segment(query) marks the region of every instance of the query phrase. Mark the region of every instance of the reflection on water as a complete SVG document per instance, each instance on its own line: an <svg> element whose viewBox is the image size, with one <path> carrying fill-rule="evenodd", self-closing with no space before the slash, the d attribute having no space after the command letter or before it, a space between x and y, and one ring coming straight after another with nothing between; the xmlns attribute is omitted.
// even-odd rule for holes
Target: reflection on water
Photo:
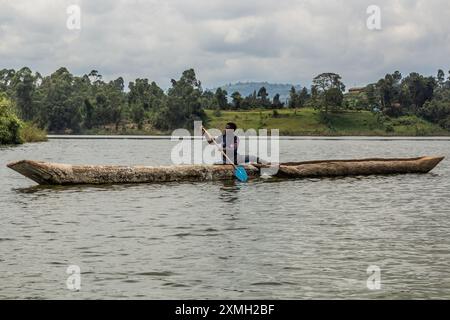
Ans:
<svg viewBox="0 0 450 320"><path fill-rule="evenodd" d="M139 185L133 184L119 184L115 185L111 184L103 184L99 185L35 185L30 187L18 188L14 188L13 191L20 193L33 193L50 194L54 194L60 192L82 192L91 191L95 192L108 191L119 191L138 186Z"/></svg>
<svg viewBox="0 0 450 320"><path fill-rule="evenodd" d="M239 184L241 183L236 181L233 180L229 181L223 181L219 182L221 185L220 190L223 192L220 192L220 200L224 202L233 203L239 200L239 195L240 187Z"/></svg>
<svg viewBox="0 0 450 320"><path fill-rule="evenodd" d="M244 183L229 181L135 185L67 186L38 186L4 166L7 162L23 159L32 159L75 164L169 164L172 141L142 140L52 140L48 143L30 144L0 150L0 298L142 298L165 299L220 298L224 299L305 298L450 298L450 284L442 279L450 278L450 196L450 166L447 158L431 174L425 174L293 180L259 179ZM338 158L385 157L404 157L441 154L450 157L450 141L406 141L296 140L281 142L281 161L294 161ZM70 292L65 286L67 265L78 264L82 273L81 292ZM369 291L366 286L368 265L378 265L382 271L382 290Z"/></svg>

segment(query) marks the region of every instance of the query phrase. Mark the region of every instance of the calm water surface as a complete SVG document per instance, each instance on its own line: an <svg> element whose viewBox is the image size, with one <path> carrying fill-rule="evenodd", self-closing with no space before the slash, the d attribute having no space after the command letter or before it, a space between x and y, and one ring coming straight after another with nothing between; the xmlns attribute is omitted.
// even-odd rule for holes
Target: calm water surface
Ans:
<svg viewBox="0 0 450 320"><path fill-rule="evenodd" d="M29 159L78 164L170 164L170 152L174 142L159 140L52 140L46 143L0 148L0 298L78 299L91 298L114 298L184 299L201 298L236 299L375 298L450 298L450 141L411 141L305 140L281 142L281 161L382 156L444 155L448 158L429 174L315 179L288 181L259 180L246 183L221 182L69 187L33 187L35 183L4 167L9 161ZM66 288L66 270L69 265L79 265L81 269L81 290L75 293ZM373 291L366 289L367 269L371 264L381 267L381 289Z"/></svg>

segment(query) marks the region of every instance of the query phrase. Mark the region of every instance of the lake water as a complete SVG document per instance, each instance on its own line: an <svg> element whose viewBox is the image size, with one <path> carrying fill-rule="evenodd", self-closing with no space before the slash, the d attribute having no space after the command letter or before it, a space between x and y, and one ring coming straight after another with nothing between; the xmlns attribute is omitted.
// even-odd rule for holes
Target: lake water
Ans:
<svg viewBox="0 0 450 320"><path fill-rule="evenodd" d="M233 299L402 298L450 298L450 140L292 140L280 141L281 161L292 161L316 159L442 155L448 157L429 174L358 177L280 181L258 180L246 183L220 182L101 186L57 187L33 187L35 183L5 167L9 161L29 159L78 164L170 164L170 152L175 142L160 140L62 140L0 148L0 298L60 299L111 298L186 299L199 298ZM78 265L81 270L81 290L75 292L67 289L66 280L69 276L65 271L69 265ZM369 290L366 284L368 266L378 266L381 270L381 289Z"/></svg>

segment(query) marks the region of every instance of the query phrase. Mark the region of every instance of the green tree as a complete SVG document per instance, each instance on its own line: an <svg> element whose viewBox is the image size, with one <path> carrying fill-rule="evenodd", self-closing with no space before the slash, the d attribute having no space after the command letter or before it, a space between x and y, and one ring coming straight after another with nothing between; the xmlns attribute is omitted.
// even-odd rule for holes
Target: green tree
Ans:
<svg viewBox="0 0 450 320"><path fill-rule="evenodd" d="M445 81L445 74L443 70L441 69L439 69L437 74L436 81L437 79L437 83L440 88L444 87Z"/></svg>
<svg viewBox="0 0 450 320"><path fill-rule="evenodd" d="M47 126L49 131L58 132L62 132L68 129L74 132L80 132L82 119L82 112L84 105L84 99L75 89L73 85L75 81L74 76L65 68L60 68L48 77L43 78L42 83L38 90L42 105L39 119L42 126Z"/></svg>
<svg viewBox="0 0 450 320"><path fill-rule="evenodd" d="M298 95L297 94L296 90L294 86L292 86L289 93L289 102L288 104L289 108L297 108Z"/></svg>
<svg viewBox="0 0 450 320"><path fill-rule="evenodd" d="M102 80L96 83L96 91L93 102L94 106L94 122L96 126L114 124L117 131L122 119L124 105L126 100L123 90L124 86L122 77L105 84Z"/></svg>
<svg viewBox="0 0 450 320"><path fill-rule="evenodd" d="M164 91L154 82L149 83L149 79L136 79L135 82L130 82L129 86L128 101L129 104L132 105L138 104L142 106L145 111L156 111L160 106L165 97L164 96Z"/></svg>
<svg viewBox="0 0 450 320"><path fill-rule="evenodd" d="M333 73L323 73L316 76L313 80L313 84L312 86L316 101L316 107L320 109L326 116L328 113L330 107L335 111L342 107L343 95L343 91L345 90L345 86L341 80L341 76L337 74Z"/></svg>
<svg viewBox="0 0 450 320"><path fill-rule="evenodd" d="M379 80L376 85L376 88L378 92L378 96L380 100L379 104L383 113L389 116L400 116L403 112L400 104L401 84L401 76L400 72L396 71L392 74L387 74L384 78Z"/></svg>
<svg viewBox="0 0 450 320"><path fill-rule="evenodd" d="M378 107L378 98L376 92L376 88L375 84L370 84L366 86L364 91L366 95L368 105L371 111L372 110Z"/></svg>
<svg viewBox="0 0 450 320"><path fill-rule="evenodd" d="M336 87L332 87L324 92L324 102L327 107L331 107L333 111L339 110L337 109L341 107L342 107L343 99L343 93L340 89Z"/></svg>
<svg viewBox="0 0 450 320"><path fill-rule="evenodd" d="M12 103L2 94L0 94L0 144L18 144L23 142L20 136L20 130L23 125L22 122L15 114L12 107Z"/></svg>
<svg viewBox="0 0 450 320"><path fill-rule="evenodd" d="M102 77L97 70L92 70L88 75L89 78L91 83L95 84L99 84L102 83Z"/></svg>
<svg viewBox="0 0 450 320"><path fill-rule="evenodd" d="M436 86L436 80L432 77L425 77L417 73L411 73L406 77L404 78L401 84L400 98L399 101L404 108L415 114L421 109L425 102L429 100L433 97L434 90Z"/></svg>
<svg viewBox="0 0 450 320"><path fill-rule="evenodd" d="M299 94L298 95L298 107L301 108L305 107L306 104L310 97L310 95L306 87L303 87Z"/></svg>
<svg viewBox="0 0 450 320"><path fill-rule="evenodd" d="M241 103L241 109L246 110L248 110L252 108L253 106L253 95L248 95L250 96L245 97Z"/></svg>
<svg viewBox="0 0 450 320"><path fill-rule="evenodd" d="M139 104L133 104L131 108L131 115L133 122L137 124L139 130L140 128L140 131L143 127L145 115L145 110L143 106Z"/></svg>
<svg viewBox="0 0 450 320"><path fill-rule="evenodd" d="M260 99L256 100L260 107L266 108L270 107L271 104L269 99L268 98L269 95L265 87L263 86L258 90L257 97Z"/></svg>
<svg viewBox="0 0 450 320"><path fill-rule="evenodd" d="M273 98L272 105L270 106L274 109L278 109L283 107L285 105L281 102L280 98L280 94L277 93Z"/></svg>
<svg viewBox="0 0 450 320"><path fill-rule="evenodd" d="M139 129L142 129L145 119L153 117L160 112L165 104L166 97L163 90L154 82L150 83L148 79L139 79L129 83L129 91L127 96L130 116L132 121L137 124Z"/></svg>
<svg viewBox="0 0 450 320"><path fill-rule="evenodd" d="M25 67L13 73L9 83L12 95L11 95L17 107L19 114L21 118L27 121L34 120L37 114L37 110L35 101L35 92L37 85L37 83L41 81L41 75L38 73L34 74L28 67Z"/></svg>
<svg viewBox="0 0 450 320"><path fill-rule="evenodd" d="M202 94L200 99L201 101L201 105L203 109L210 109L214 108L215 100L214 93L208 90L205 90Z"/></svg>
<svg viewBox="0 0 450 320"><path fill-rule="evenodd" d="M219 87L216 91L215 94L216 105L219 110L223 110L228 109L228 104L227 95L228 95L227 91Z"/></svg>
<svg viewBox="0 0 450 320"><path fill-rule="evenodd" d="M94 116L94 107L91 103L89 99L85 99L84 102L85 112L85 116L84 123L83 125L85 129L92 129L95 123Z"/></svg>
<svg viewBox="0 0 450 320"><path fill-rule="evenodd" d="M244 99L241 105L243 109L247 110L252 108L256 108L259 106L259 102L257 98L257 96L256 89L253 93L244 98Z"/></svg>
<svg viewBox="0 0 450 320"><path fill-rule="evenodd" d="M437 90L433 98L425 102L422 108L418 110L419 115L427 120L432 122L437 123L447 130L450 130L450 89L442 88Z"/></svg>
<svg viewBox="0 0 450 320"><path fill-rule="evenodd" d="M154 123L155 127L164 130L170 130L183 127L186 128L193 128L193 122L196 120L206 121L206 114L202 108L201 101L202 92L201 83L196 77L195 72L192 68L188 70L184 71L181 77L178 81L172 79L172 86L168 91L167 101L155 118Z"/></svg>
<svg viewBox="0 0 450 320"><path fill-rule="evenodd" d="M231 96L232 98L232 104L234 109L237 110L241 109L242 105L243 99L240 93L236 91L234 92L233 92Z"/></svg>

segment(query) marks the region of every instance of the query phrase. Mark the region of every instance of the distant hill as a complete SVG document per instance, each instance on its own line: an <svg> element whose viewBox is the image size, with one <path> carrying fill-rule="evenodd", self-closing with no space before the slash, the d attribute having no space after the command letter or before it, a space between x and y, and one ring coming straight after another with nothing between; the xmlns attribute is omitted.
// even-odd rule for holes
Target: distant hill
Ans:
<svg viewBox="0 0 450 320"><path fill-rule="evenodd" d="M264 86L268 93L270 98L273 98L274 95L278 93L282 102L286 101L289 96L289 92L293 84L282 84L263 82L238 82L233 84L227 84L220 87L227 91L229 100L232 93L236 91L240 93L244 97L245 97L251 94L255 91L258 92L259 89ZM296 90L301 90L302 87L299 85L295 85ZM218 88L214 88L209 90L214 92Z"/></svg>

